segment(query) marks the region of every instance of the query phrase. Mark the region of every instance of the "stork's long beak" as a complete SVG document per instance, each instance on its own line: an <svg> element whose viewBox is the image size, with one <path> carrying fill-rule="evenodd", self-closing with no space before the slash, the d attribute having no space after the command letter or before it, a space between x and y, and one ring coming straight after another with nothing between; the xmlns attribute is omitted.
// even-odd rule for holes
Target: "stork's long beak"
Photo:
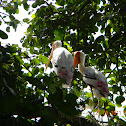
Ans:
<svg viewBox="0 0 126 126"><path fill-rule="evenodd" d="M49 60L46 65L46 71L47 69L47 68L52 58L53 54L53 50L52 48L50 55Z"/></svg>
<svg viewBox="0 0 126 126"><path fill-rule="evenodd" d="M55 41L52 45L52 49L50 55L49 60L46 65L46 71L47 69L47 68L53 56L53 52L55 49Z"/></svg>
<svg viewBox="0 0 126 126"><path fill-rule="evenodd" d="M74 70L75 68L78 63L78 60L75 56L74 61Z"/></svg>

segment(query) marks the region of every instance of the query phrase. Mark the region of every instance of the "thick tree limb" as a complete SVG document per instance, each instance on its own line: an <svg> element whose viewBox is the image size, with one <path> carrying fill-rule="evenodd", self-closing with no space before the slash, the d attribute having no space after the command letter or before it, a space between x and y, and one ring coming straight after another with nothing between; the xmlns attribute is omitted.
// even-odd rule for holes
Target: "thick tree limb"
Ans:
<svg viewBox="0 0 126 126"><path fill-rule="evenodd" d="M69 124L72 126L99 126L99 125L96 120L89 120L84 117L78 115L74 116L69 116L65 114L60 111L59 111L58 107L57 107L52 103L50 104L54 107L50 107L49 109L54 110L49 112L54 112L58 117L60 123L62 123L62 125Z"/></svg>

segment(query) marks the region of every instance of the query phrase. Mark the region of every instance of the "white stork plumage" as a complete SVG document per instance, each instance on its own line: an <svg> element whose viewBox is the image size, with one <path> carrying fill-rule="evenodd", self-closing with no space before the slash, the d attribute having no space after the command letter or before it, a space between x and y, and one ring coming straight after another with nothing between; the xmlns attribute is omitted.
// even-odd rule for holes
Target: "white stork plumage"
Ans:
<svg viewBox="0 0 126 126"><path fill-rule="evenodd" d="M101 72L91 67L85 67L85 53L81 51L78 51L74 53L74 69L78 63L78 68L80 72L83 76L83 79L85 83L91 87L92 97L93 99L93 92L94 91L95 96L99 99L98 100L102 97L107 97L109 94L109 90L106 78L105 77ZM93 106L94 108L94 104L93 102ZM92 87L93 89L93 90L92 92ZM93 101L94 103L94 100Z"/></svg>
<svg viewBox="0 0 126 126"><path fill-rule="evenodd" d="M51 53L49 58L49 62L46 65L46 70L50 62L51 61L55 72L58 76L64 79L66 79L67 84L69 85L71 91L71 82L73 78L74 70L73 58L71 53L66 49L63 47L62 46L62 42L60 41L56 41L52 44L52 48Z"/></svg>

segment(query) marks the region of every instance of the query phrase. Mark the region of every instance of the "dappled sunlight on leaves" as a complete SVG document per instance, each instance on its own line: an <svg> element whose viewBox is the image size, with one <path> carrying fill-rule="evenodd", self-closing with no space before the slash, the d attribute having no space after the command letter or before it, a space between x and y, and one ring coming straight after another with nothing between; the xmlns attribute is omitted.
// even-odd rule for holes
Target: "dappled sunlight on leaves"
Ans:
<svg viewBox="0 0 126 126"><path fill-rule="evenodd" d="M18 45L7 45L3 47L0 43L0 94L1 98L0 111L0 119L1 125L45 125L51 126L55 124L58 125L76 126L85 125L99 125L102 121L98 119L98 113L103 119L106 115L107 120L106 125L126 125L126 108L125 104L126 90L125 85L126 87L126 41L125 29L126 23L126 3L124 0L120 1L105 0L99 1L101 0L72 0L66 1L62 0L50 1L43 1L39 0L30 2L27 0L17 0L15 1L1 1L0 6L4 11L0 13L0 25L6 24L6 30L0 30L0 40L1 42L9 37L8 34L12 28L16 30L20 21L15 18L15 14L20 14L19 6L23 7L25 13L31 14L32 12L31 8L37 11L31 15L31 19L27 18L23 18L23 22L29 25L21 41L23 49L19 48ZM67 48L73 56L73 52L81 50L85 52L86 55L85 60L85 66L90 66L102 72L107 78L110 94L107 98L100 99L100 103L98 106L98 100L94 95L94 108L92 111L92 95L90 90L83 81L82 76L79 71L75 68L72 84L72 90L70 93L69 90L61 85L66 84L66 81L57 76L56 73L51 70L52 66L51 64L49 65L50 71L46 73L45 71L45 64L49 61L48 57L51 51L52 43L56 40L61 40L63 44L63 47ZM123 113L119 114L118 108L123 108ZM88 111L85 116L81 115L84 111ZM94 112L97 116L93 114ZM100 107L100 111L98 111Z"/></svg>

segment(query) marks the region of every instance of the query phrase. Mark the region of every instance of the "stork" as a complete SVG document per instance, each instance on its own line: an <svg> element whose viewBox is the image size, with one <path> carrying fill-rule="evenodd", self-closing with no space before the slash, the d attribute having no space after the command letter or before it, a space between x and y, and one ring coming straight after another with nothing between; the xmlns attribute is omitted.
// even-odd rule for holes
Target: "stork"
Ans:
<svg viewBox="0 0 126 126"><path fill-rule="evenodd" d="M83 79L86 84L90 86L92 94L92 98L93 102L92 103L94 109L94 103L93 92L94 91L95 96L98 98L98 105L99 103L99 99L102 97L107 97L109 94L109 90L106 78L101 72L91 67L85 67L85 53L81 51L76 51L74 54L74 70L75 68L78 63L78 68L80 72L83 76ZM93 87L93 90L92 89Z"/></svg>
<svg viewBox="0 0 126 126"><path fill-rule="evenodd" d="M59 41L55 41L52 45L52 48L51 53L49 58L49 62L46 65L46 70L50 62L51 61L55 72L58 76L64 79L66 79L66 81L70 88L70 92L71 90L71 82L73 78L74 70L73 58L72 55L66 48L62 47L62 42L58 40Z"/></svg>

